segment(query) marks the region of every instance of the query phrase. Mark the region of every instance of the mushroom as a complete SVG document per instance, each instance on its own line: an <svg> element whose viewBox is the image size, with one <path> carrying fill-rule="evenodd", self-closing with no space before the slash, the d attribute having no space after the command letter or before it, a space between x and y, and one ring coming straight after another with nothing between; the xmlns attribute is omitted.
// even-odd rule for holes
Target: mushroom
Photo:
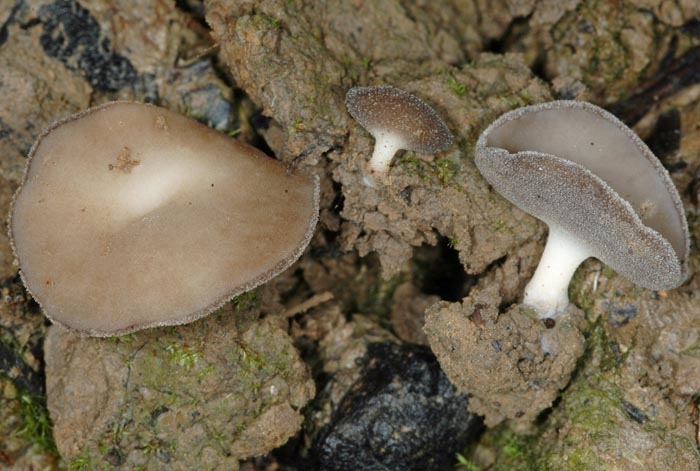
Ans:
<svg viewBox="0 0 700 471"><path fill-rule="evenodd" d="M368 164L369 173L383 180L387 177L391 161L396 152L401 149L424 153L436 153L451 147L453 138L445 123L432 107L419 98L405 91L389 86L372 86L370 87L353 87L346 94L346 106L351 116L375 138L374 152ZM364 182L371 185L372 179L366 179Z"/></svg>
<svg viewBox="0 0 700 471"><path fill-rule="evenodd" d="M166 109L140 103L116 102L93 108L58 122L42 133L31 150L24 180L14 199L10 215L10 235L24 284L51 320L73 330L96 337L122 334L150 327L188 323L202 317L235 296L262 284L291 265L301 254L311 238L318 217L319 179L303 175L289 175L287 167L253 148Z"/></svg>
<svg viewBox="0 0 700 471"><path fill-rule="evenodd" d="M525 289L523 304L534 307L540 318L554 317L568 307L568 285L578 265L588 257L596 257L638 285L655 290L676 288L686 279L689 237L684 211L677 191L664 167L636 134L611 114L592 104L575 101L556 101L518 109L504 114L482 133L476 145L476 165L495 190L520 208L545 222L549 227L549 234L543 255L533 277Z"/></svg>

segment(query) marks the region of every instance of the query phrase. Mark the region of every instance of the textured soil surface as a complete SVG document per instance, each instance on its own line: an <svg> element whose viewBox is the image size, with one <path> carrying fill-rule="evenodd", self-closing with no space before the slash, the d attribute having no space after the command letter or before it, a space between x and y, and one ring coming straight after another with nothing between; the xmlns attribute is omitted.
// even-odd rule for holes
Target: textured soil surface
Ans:
<svg viewBox="0 0 700 471"><path fill-rule="evenodd" d="M236 313L223 311L185 329L177 328L154 329L104 342L98 339L82 338L59 327L51 327L45 344L48 408L54 423L54 434L61 456L70 463L85 462L92 468L106 461L117 467L126 464L152 469L236 469L239 459L259 455L286 442L300 427L303 417L298 411L314 396L315 388L307 367L301 360L285 332L264 320L242 328L235 325Z"/></svg>
<svg viewBox="0 0 700 471"><path fill-rule="evenodd" d="M699 470L700 255L700 3L693 0L443 0L430 2L409 0L177 0L9 0L0 3L0 214L7 214L33 142L46 126L79 110L117 99L156 103L254 145L295 171L319 176L321 183L321 215L316 234L301 260L275 279L196 323L102 339L82 338L50 325L21 284L5 225L0 232L0 470L242 469L246 471L336 469L461 469L470 471ZM612 111L643 138L664 164L681 196L691 232L690 278L679 288L662 292L639 288L593 258L580 266L568 290L573 306L553 323L544 323L518 303L543 249L548 228L495 193L473 165L474 143L483 129L505 111L554 99L584 99ZM345 94L350 87L382 84L410 91L434 107L454 136L454 146L433 156L403 150L395 156L386 184L367 186L365 172L375 141L345 110ZM355 462L346 451L355 445L364 449ZM428 448L420 439L435 436Z"/></svg>

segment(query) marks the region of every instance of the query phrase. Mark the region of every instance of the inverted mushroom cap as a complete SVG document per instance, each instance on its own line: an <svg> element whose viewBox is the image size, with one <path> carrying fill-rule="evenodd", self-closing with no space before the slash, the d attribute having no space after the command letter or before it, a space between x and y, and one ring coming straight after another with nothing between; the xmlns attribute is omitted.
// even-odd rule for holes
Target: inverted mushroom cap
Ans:
<svg viewBox="0 0 700 471"><path fill-rule="evenodd" d="M650 289L669 289L680 285L687 276L689 237L686 219L679 196L667 172L646 145L627 127L610 113L589 103L573 101L555 101L548 103L521 108L503 115L484 131L477 142L475 162L481 172L496 190L517 206L548 224L580 240L592 256L598 258L635 283Z"/></svg>
<svg viewBox="0 0 700 471"><path fill-rule="evenodd" d="M353 87L346 94L346 104L349 114L377 139L383 135L392 135L402 142L401 149L424 153L435 153L447 149L452 145L453 137L442 119L431 106L419 98L405 91L389 86L373 86L369 87Z"/></svg>
<svg viewBox="0 0 700 471"><path fill-rule="evenodd" d="M50 319L69 328L91 335L105 336L125 333L153 326L183 324L202 317L236 295L265 282L292 264L307 246L317 221L319 197L318 180L309 176L289 175L285 166L254 149L229 138L190 119L156 106L118 101L82 112L52 126L41 135L30 152L24 183L17 192L10 215L10 234L24 283Z"/></svg>

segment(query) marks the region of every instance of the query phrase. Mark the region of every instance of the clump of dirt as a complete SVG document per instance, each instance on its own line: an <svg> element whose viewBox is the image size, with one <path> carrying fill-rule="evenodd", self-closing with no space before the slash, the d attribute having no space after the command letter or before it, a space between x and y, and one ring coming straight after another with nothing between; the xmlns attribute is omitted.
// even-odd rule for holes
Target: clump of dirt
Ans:
<svg viewBox="0 0 700 471"><path fill-rule="evenodd" d="M391 324L398 337L405 342L424 345L428 345L428 341L423 330L425 322L424 314L427 308L440 300L439 296L435 295L426 295L417 288L414 283L409 281L403 283L396 288L393 298L393 304L391 310Z"/></svg>
<svg viewBox="0 0 700 471"><path fill-rule="evenodd" d="M517 435L503 426L488 430L470 455L470 462L475 466L492 471L529 471L535 469L553 469L565 471L595 470L608 471L636 471L640 468L657 471L668 470L689 471L697 469L700 464L700 456L693 435L693 427L679 410L668 415L673 408L665 397L654 392L654 387L646 388L646 396L628 389L628 384L619 380L629 377L625 371L631 355L622 352L619 345L605 334L604 322L597 322L587 337L587 347L581 365L570 385L561 395L561 399L550 415L528 435Z"/></svg>
<svg viewBox="0 0 700 471"><path fill-rule="evenodd" d="M433 75L399 84L402 88L427 98L442 113L455 135L457 146L437 157L423 156L408 152L398 156L390 172L391 185L369 188L363 183L366 162L374 144L373 139L358 126L352 126L348 144L351 151L346 155L329 155L337 164L332 175L342 186L344 201L342 216L346 221L343 225L343 241L346 246L357 248L361 256L373 251L379 254L385 277L392 276L405 268L404 264L412 256L412 248L425 244L436 244L440 235L450 240L468 274L480 273L489 265L528 240L541 236L541 226L502 199L493 195L473 164L471 146L481 129L499 112L521 104L548 99L548 93L517 58L483 54L470 66L442 75Z"/></svg>
<svg viewBox="0 0 700 471"><path fill-rule="evenodd" d="M688 29L692 27L690 23L697 21L700 16L700 4L691 1L679 0L626 0L631 4L640 9L650 10L657 19L671 26L677 27L689 24Z"/></svg>
<svg viewBox="0 0 700 471"><path fill-rule="evenodd" d="M349 31L329 29L314 34L314 18L326 16L312 9L299 9L290 1L281 10L268 2L227 4L207 1L207 18L222 45L224 58L238 84L246 89L267 115L274 116L278 131L270 142L271 148L285 160L293 160L300 165L326 165L322 172L339 184L343 195L341 237L344 249L356 248L361 256L378 252L386 279L398 274L412 255L412 248L424 243L435 244L439 234L453 240L468 273L477 273L518 245L541 234L541 226L491 193L472 162L470 150L481 129L500 113L520 105L543 101L550 98L548 90L516 56L479 55L473 64L459 68L446 66L439 61L440 54L426 46L415 33L415 29L378 28L370 7L357 9L356 14L347 16L342 22L354 22ZM389 83L427 99L443 116L456 137L457 146L436 158L408 152L397 159L391 172L390 187L370 188L363 183L366 162L371 154L373 139L347 115L344 104L345 91L354 83ZM354 73L361 58L351 52L358 44L351 31L361 27L368 45L385 44L395 35L396 48L390 54L403 59L383 59L367 64L362 74ZM323 194L327 209L336 196L329 184ZM343 9L355 7L340 1L333 13L341 18ZM407 24L402 11L392 11L398 25ZM410 64L410 73L400 74L401 64ZM339 55L341 45L350 57Z"/></svg>
<svg viewBox="0 0 700 471"><path fill-rule="evenodd" d="M528 63L540 68L552 84L559 98L595 101L604 106L626 97L640 82L665 69L669 58L681 54L698 41L693 39L692 28L676 28L691 23L698 14L698 7L690 2L679 1L629 0L614 2L603 0L578 0L554 1L540 0L528 22L529 29L519 34L511 34L504 50L525 52Z"/></svg>
<svg viewBox="0 0 700 471"><path fill-rule="evenodd" d="M541 321L533 310L519 305L514 305L504 312L499 312L500 299L495 288L475 290L461 303L438 303L427 310L425 330L432 348L446 373L459 390L470 393L470 410L485 416L486 426L494 426L506 419L511 419L521 425L528 425L544 410L550 407L562 389L567 385L578 360L584 350L582 330L586 326L582 311L573 307L553 320Z"/></svg>
<svg viewBox="0 0 700 471"><path fill-rule="evenodd" d="M550 418L546 431L539 437L540 461L548 469L556 469L564 471L584 469L636 471L642 463L645 469L657 471L668 470L694 470L700 466L700 457L695 440L691 438L694 427L665 404L666 399L653 387L644 387L641 383L633 389L625 378L630 372L625 372L635 360L619 351L616 343L608 340L599 325L589 338L589 357L570 388L563 394L562 401Z"/></svg>
<svg viewBox="0 0 700 471"><path fill-rule="evenodd" d="M50 329L45 346L48 405L54 424L54 434L61 456L73 465L83 464L91 469L110 469L119 467L178 470L201 469L238 469L238 459L263 454L281 445L301 427L303 418L299 411L315 394L315 387L305 364L301 361L288 336L270 320L247 322L248 326L239 328L237 314L229 308L183 328L154 329L111 340L84 338L55 326Z"/></svg>

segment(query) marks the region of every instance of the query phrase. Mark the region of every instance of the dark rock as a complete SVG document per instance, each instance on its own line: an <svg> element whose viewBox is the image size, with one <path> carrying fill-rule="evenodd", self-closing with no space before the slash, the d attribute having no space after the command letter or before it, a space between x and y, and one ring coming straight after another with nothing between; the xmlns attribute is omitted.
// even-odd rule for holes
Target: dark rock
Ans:
<svg viewBox="0 0 700 471"><path fill-rule="evenodd" d="M73 0L57 0L55 3L43 6L39 10L39 15L44 23L44 29L40 42L44 50L49 56L59 59L70 70L78 69L85 74L92 86L101 91L114 92L132 83L137 78L136 70L128 59L112 50L110 40L102 34L98 23L88 10Z"/></svg>
<svg viewBox="0 0 700 471"><path fill-rule="evenodd" d="M435 358L427 347L386 343L369 343L365 369L362 375L342 400L329 425L322 430L315 442L312 451L316 455L319 469L326 471L357 470L390 470L395 471L452 469L455 454L466 446L467 442L479 432L482 426L481 418L467 411L468 398L466 394L458 394L440 368Z"/></svg>

